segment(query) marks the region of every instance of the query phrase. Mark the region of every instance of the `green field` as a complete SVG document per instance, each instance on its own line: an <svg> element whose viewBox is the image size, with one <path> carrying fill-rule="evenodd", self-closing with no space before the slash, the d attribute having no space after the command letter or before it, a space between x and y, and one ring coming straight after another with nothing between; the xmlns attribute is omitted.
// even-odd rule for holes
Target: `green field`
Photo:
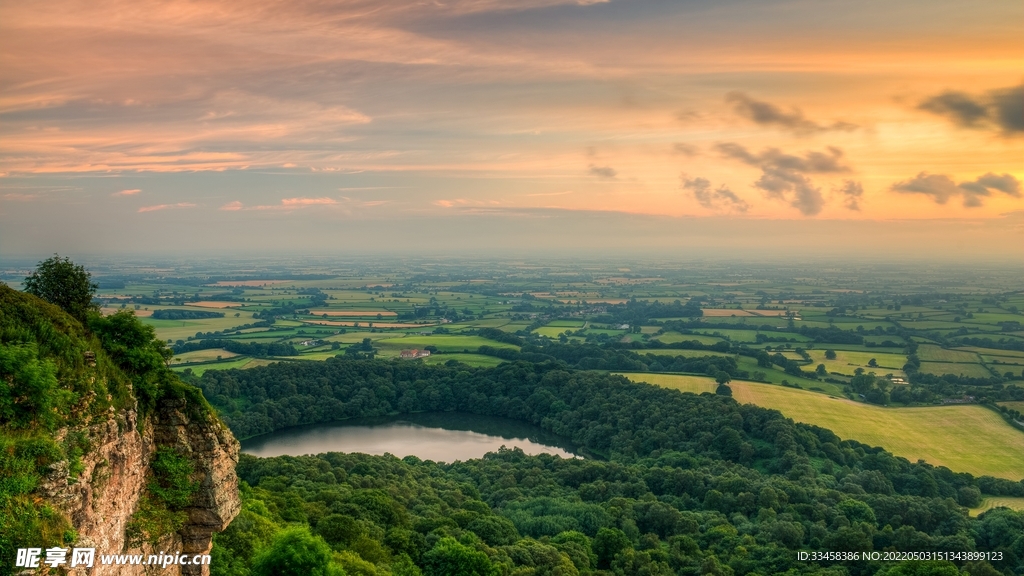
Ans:
<svg viewBox="0 0 1024 576"><path fill-rule="evenodd" d="M575 331L575 329L570 327L550 326L550 325L535 329L533 332L539 335L551 338L555 338L567 331Z"/></svg>
<svg viewBox="0 0 1024 576"><path fill-rule="evenodd" d="M681 334L674 332L669 332L652 338L668 344L686 341L696 341L708 345L714 344L722 341L721 338L697 334Z"/></svg>
<svg viewBox="0 0 1024 576"><path fill-rule="evenodd" d="M1024 511L1024 498L1018 497L992 496L986 496L979 507L969 509L970 516L976 516L990 509L1004 507L1020 511Z"/></svg>
<svg viewBox="0 0 1024 576"><path fill-rule="evenodd" d="M235 368L242 368L247 367L250 363L256 361L252 358L247 356L241 356L231 360L220 362L212 362L204 364L185 366L176 366L171 368L177 371L182 371L190 368L195 375L200 376L207 370L225 370Z"/></svg>
<svg viewBox="0 0 1024 576"><path fill-rule="evenodd" d="M968 377L981 378L992 378L992 373L980 364L953 363L935 362L921 362L920 372L932 374L939 376L946 374L961 375Z"/></svg>
<svg viewBox="0 0 1024 576"><path fill-rule="evenodd" d="M461 335L431 335L427 336L417 335L401 337L386 338L374 342L374 346L382 348L413 349L421 349L427 346L435 346L440 352L461 352L465 350L474 351L481 346L491 346L497 348L519 349L515 345L493 341L479 336Z"/></svg>
<svg viewBox="0 0 1024 576"><path fill-rule="evenodd" d="M924 362L968 363L975 363L979 362L979 358L977 354L971 351L945 349L937 346L927 345L918 346L917 355Z"/></svg>
<svg viewBox="0 0 1024 576"><path fill-rule="evenodd" d="M225 359L237 356L236 354L220 348L212 349L200 350L178 354L172 358L172 364L216 361L220 357Z"/></svg>
<svg viewBox="0 0 1024 576"><path fill-rule="evenodd" d="M852 376L857 368L862 368L867 372L874 372L878 374L892 373L898 375L904 375L901 369L908 359L904 355L885 352L871 352L853 351L836 349L836 359L830 360L825 358L825 350L816 349L808 351L814 362L806 369L810 369L820 364L824 364L829 373L837 373ZM867 364L874 358L877 362L877 367L872 367Z"/></svg>
<svg viewBox="0 0 1024 576"><path fill-rule="evenodd" d="M859 403L812 392L762 384L735 382L730 384L736 401L778 410L794 420L830 429L841 437L884 448L913 462L922 459L932 464L976 475L989 475L1016 480L1024 479L1024 433L1011 427L995 412L984 407L970 405L912 408L886 408ZM625 374L629 379L694 393L713 392L717 385L712 378L658 374Z"/></svg>
<svg viewBox="0 0 1024 576"><path fill-rule="evenodd" d="M477 354L455 353L453 354L437 354L427 357L422 360L423 363L432 365L443 364L451 360L456 360L467 365L477 367L491 367L496 366L505 360L495 357Z"/></svg>
<svg viewBox="0 0 1024 576"><path fill-rule="evenodd" d="M142 323L154 327L158 339L165 340L171 340L186 339L194 336L199 332L213 332L225 330L253 322L252 318L236 317L228 315L222 318L212 318L192 320L159 320L148 317L139 318Z"/></svg>

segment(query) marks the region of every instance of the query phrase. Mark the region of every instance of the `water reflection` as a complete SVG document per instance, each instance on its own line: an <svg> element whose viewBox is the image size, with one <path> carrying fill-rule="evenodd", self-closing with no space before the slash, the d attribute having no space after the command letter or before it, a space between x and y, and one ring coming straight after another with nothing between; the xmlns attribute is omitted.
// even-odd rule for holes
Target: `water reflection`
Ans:
<svg viewBox="0 0 1024 576"><path fill-rule="evenodd" d="M378 455L389 453L398 457L412 455L424 460L447 462L479 458L488 452L495 452L502 446L509 448L517 447L531 455L545 453L567 458L575 457L579 451L563 438L530 424L510 419L459 413L421 413L388 417L351 419L342 422L297 427L281 430L242 442L242 451L255 456L265 457L312 454L328 452L355 452Z"/></svg>

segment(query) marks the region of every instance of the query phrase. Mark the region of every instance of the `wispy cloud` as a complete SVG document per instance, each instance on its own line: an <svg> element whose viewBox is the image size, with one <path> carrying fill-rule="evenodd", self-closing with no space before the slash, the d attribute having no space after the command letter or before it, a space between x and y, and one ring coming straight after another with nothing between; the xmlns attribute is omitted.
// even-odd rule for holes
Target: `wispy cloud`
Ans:
<svg viewBox="0 0 1024 576"><path fill-rule="evenodd" d="M185 202L170 204L163 204L140 207L136 212L143 213L172 209L187 208L193 208L197 206L195 203Z"/></svg>
<svg viewBox="0 0 1024 576"><path fill-rule="evenodd" d="M36 200L39 197L33 194L17 193L7 193L2 197L6 200L17 201L22 201L24 202Z"/></svg>
<svg viewBox="0 0 1024 576"><path fill-rule="evenodd" d="M841 121L837 121L830 124L821 124L806 118L801 110L794 108L788 111L768 102L756 100L741 92L730 92L726 97L726 101L733 105L734 112L760 125L777 127L801 135L837 130L842 131L849 131L858 128L855 124Z"/></svg>
<svg viewBox="0 0 1024 576"><path fill-rule="evenodd" d="M921 194L931 198L936 204L945 204L953 197L963 197L963 206L967 208L976 208L983 205L982 198L990 196L994 190L1015 198L1022 198L1021 183L1013 175L988 173L978 177L974 180L957 183L949 176L940 174L930 174L923 172L911 179L893 184L892 190L899 193L908 194Z"/></svg>
<svg viewBox="0 0 1024 576"><path fill-rule="evenodd" d="M749 204L735 193L724 185L713 190L710 181L704 178L690 178L684 174L681 177L683 190L688 190L702 207L710 210L742 213L748 210Z"/></svg>
<svg viewBox="0 0 1024 576"><path fill-rule="evenodd" d="M136 195L141 192L141 189L126 189L116 192L115 192L110 195L115 197L122 196L131 196Z"/></svg>
<svg viewBox="0 0 1024 576"><path fill-rule="evenodd" d="M317 207L325 207L349 209L360 208L370 208L387 204L389 200L362 200L346 197L337 198L327 197L292 197L281 199L279 204L246 205L242 202L237 200L226 203L218 209L222 211L283 211L287 212Z"/></svg>

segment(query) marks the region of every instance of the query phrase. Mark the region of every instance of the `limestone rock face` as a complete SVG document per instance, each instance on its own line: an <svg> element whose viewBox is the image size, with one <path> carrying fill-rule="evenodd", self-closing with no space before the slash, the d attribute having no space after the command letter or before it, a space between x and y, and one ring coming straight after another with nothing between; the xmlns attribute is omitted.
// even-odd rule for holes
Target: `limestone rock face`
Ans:
<svg viewBox="0 0 1024 576"><path fill-rule="evenodd" d="M76 546L96 548L95 565L90 569L74 568L67 573L95 576L160 574L169 576L209 574L209 566L192 566L102 565L100 554L144 554L143 563L150 554L209 554L213 533L224 529L237 514L240 507L235 470L240 446L228 429L214 417L190 417L184 400L165 400L144 423L140 434L135 410L112 413L105 419L82 430L89 438L90 448L82 458L83 470L76 479L70 481L66 464L55 467L37 492L65 513L78 533ZM163 536L155 547L147 543L133 546L126 535L126 529L145 493L150 460L159 447L171 447L191 459L200 488L187 512L186 524L176 533Z"/></svg>

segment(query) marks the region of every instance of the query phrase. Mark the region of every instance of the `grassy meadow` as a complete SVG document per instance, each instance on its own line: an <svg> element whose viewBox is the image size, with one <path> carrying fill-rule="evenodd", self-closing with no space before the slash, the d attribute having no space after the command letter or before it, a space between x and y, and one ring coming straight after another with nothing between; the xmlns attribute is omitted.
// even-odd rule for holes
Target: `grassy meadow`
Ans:
<svg viewBox="0 0 1024 576"><path fill-rule="evenodd" d="M922 460L957 471L1000 477L1016 480L1024 479L1024 433L1011 427L998 414L984 407L971 405L901 408L883 408L807 391L769 385L735 381L730 384L736 401L777 410L796 421L828 428L844 439L853 439L872 446L880 446L911 461ZM712 378L679 375L626 373L628 379L698 394L705 392L713 393L717 385Z"/></svg>

